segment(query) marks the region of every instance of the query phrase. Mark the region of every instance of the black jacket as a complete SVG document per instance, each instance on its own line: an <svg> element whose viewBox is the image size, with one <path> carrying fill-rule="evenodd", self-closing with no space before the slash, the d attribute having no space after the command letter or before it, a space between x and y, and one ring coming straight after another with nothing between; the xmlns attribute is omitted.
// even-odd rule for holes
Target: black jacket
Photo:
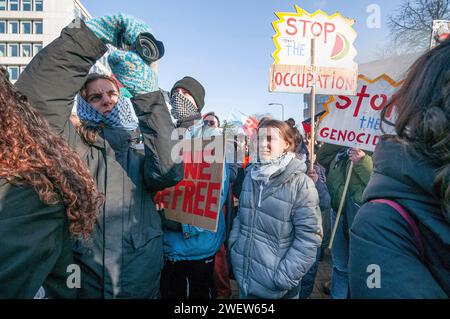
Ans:
<svg viewBox="0 0 450 319"><path fill-rule="evenodd" d="M446 220L433 190L433 182L436 176L436 168L427 163L425 158L407 146L392 140L381 140L374 153L374 173L364 193L364 204L358 212L350 232L350 250L349 273L351 298L450 298L450 224ZM374 199L390 199L403 206L415 221L419 228L425 252L425 264L421 261L418 246L410 226L394 209L385 204L368 202ZM371 274L369 265L378 265L381 272L381 288L369 288L366 281Z"/></svg>
<svg viewBox="0 0 450 319"><path fill-rule="evenodd" d="M159 280L163 262L161 221L152 200L152 193L177 184L183 178L183 169L181 164L174 164L171 157L172 147L176 141L171 141L171 135L174 128L162 93L158 91L138 96L132 100L139 120L139 127L144 139L144 147L142 151L133 146L136 133L119 129L103 129L97 137L96 144L87 146L76 132L69 119L75 96L84 83L91 67L108 49L82 22L79 28L68 27L63 30L60 37L45 48L35 57L22 74L16 85L45 116L55 130L65 136L87 165L97 184L98 190L106 195L106 201L99 214L91 243L77 240L74 244L75 260L82 268L80 298L157 298L159 294Z"/></svg>

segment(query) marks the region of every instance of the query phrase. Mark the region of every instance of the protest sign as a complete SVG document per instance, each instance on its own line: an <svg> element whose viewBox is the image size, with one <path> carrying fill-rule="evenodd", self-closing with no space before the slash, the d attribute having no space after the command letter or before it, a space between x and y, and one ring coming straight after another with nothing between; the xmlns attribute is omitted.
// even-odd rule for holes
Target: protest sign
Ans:
<svg viewBox="0 0 450 319"><path fill-rule="evenodd" d="M370 151L373 151L382 134L381 127L381 112L396 91L401 86L409 68L416 61L420 54L409 54L407 55L374 61L360 65L360 73L358 83L358 91L357 95L353 97L347 96L331 96L329 101L325 105L326 112L319 118L318 131L318 140L328 143L333 144L359 148ZM389 122L395 122L395 109L392 109L387 113ZM393 128L387 125L382 125L385 132L389 134L395 134Z"/></svg>
<svg viewBox="0 0 450 319"><path fill-rule="evenodd" d="M314 82L316 85L316 93L334 95L340 94L347 95L355 95L357 86L357 65L351 69L347 69L330 67L316 67L292 65L271 65L271 75L270 92L301 93L310 93Z"/></svg>
<svg viewBox="0 0 450 319"><path fill-rule="evenodd" d="M431 48L435 47L447 39L450 38L450 21L446 20L434 20L433 23L433 28L431 40Z"/></svg>
<svg viewBox="0 0 450 319"><path fill-rule="evenodd" d="M269 90L271 92L302 93L311 93L311 88L315 79L317 84L316 94L337 94L352 95L356 94L358 70L354 59L357 53L353 45L357 35L352 27L354 20L344 18L339 12L329 16L321 10L311 14L296 5L296 12L291 13L275 12L278 20L272 23L276 33L273 39L277 50L272 54L275 61L271 68ZM315 50L312 50L311 39L315 39Z"/></svg>
<svg viewBox="0 0 450 319"><path fill-rule="evenodd" d="M382 135L380 113L386 107L392 96L401 84L401 82L396 82L384 74L375 79L370 79L361 74L359 78L358 92L356 96L331 96L329 101L325 105L326 112L320 117L318 128L318 140L323 142L357 148L369 151L373 151L379 140L380 135ZM387 119L391 122L395 122L395 111L392 106L387 112ZM385 130L390 127L384 126Z"/></svg>
<svg viewBox="0 0 450 319"><path fill-rule="evenodd" d="M182 156L185 176L183 180L175 186L160 192L156 195L155 203L162 204L164 208L166 218L174 221L199 227L216 232L221 208L221 192L225 161L224 144L224 140L222 136L215 136L208 139L186 139L179 142L178 148Z"/></svg>

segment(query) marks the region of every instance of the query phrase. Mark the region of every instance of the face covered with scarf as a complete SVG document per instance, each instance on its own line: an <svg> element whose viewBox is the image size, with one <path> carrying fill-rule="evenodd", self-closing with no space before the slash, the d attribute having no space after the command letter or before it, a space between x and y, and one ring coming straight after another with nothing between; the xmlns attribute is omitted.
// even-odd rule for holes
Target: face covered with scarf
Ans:
<svg viewBox="0 0 450 319"><path fill-rule="evenodd" d="M77 97L77 114L80 120L90 122L96 124L105 124L109 127L114 128L119 128L129 130L135 130L138 126L138 120L133 107L131 100L120 94L119 88L116 83L109 79L103 78L99 78L87 84Z"/></svg>
<svg viewBox="0 0 450 319"><path fill-rule="evenodd" d="M195 103L194 99L187 90L181 88L177 88L173 93L171 97L170 104L173 106L171 111L172 115L176 120L181 121L188 119L192 117L200 115L200 113Z"/></svg>

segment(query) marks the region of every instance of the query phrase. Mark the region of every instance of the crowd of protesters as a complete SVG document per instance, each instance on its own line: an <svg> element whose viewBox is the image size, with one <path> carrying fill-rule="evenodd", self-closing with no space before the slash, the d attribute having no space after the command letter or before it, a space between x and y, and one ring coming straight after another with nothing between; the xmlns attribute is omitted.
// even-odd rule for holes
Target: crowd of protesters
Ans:
<svg viewBox="0 0 450 319"><path fill-rule="evenodd" d="M215 112L204 113L206 88L192 76L186 76L175 82L169 93L158 88L156 60L147 61L132 49L140 34L151 32L148 25L133 17L118 14L98 18L65 28L59 37L34 57L14 86L8 81L6 71L1 69L0 77L0 298L61 298L218 299L232 297L231 280L236 280L241 299L308 299L312 293L320 260L328 251L332 229L336 229L331 250L332 277L328 287L332 299L362 298L450 298L450 44L450 40L424 54L412 67L402 87L390 103L397 108L396 136L384 135L374 153L355 148L311 142L309 135L302 136L293 118L285 122L270 118L262 118L252 132L228 141L227 129ZM173 131L182 140L226 136L225 157L216 232L166 218L164 205L155 201L155 193L179 184L184 178L183 164L174 159L172 152L178 140L173 138ZM92 73L93 66L108 51L108 63L113 75ZM80 272L80 285L68 286L69 268L75 264ZM371 282L371 272L378 270L380 275ZM343 189L351 169L348 191ZM71 114L75 100L77 114ZM383 118L383 125L394 125ZM336 220L341 205L343 214Z"/></svg>

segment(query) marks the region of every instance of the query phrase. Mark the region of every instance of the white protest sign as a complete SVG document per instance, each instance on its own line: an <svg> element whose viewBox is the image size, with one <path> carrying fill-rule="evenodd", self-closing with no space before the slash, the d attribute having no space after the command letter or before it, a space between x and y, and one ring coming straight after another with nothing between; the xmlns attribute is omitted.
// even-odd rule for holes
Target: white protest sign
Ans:
<svg viewBox="0 0 450 319"><path fill-rule="evenodd" d="M276 33L273 39L277 50L272 54L275 61L271 68L271 72L269 88L269 92L304 93L311 93L311 85L316 79L316 94L339 94L352 95L356 94L357 84L357 65L354 61L357 52L353 44L358 35L352 27L354 20L344 18L339 12L330 16L320 10L311 14L296 5L296 12L291 13L275 12L278 20L272 23ZM311 39L315 38L315 67L312 68Z"/></svg>
<svg viewBox="0 0 450 319"><path fill-rule="evenodd" d="M332 96L325 106L326 113L319 119L318 140L328 143L358 148L373 152L382 134L381 127L381 120L380 116L381 112L386 106L397 89L401 84L384 75L372 80L360 75L358 84L358 92L356 96ZM391 106L387 113L387 119L395 123L395 109ZM383 125L384 130L390 127Z"/></svg>

